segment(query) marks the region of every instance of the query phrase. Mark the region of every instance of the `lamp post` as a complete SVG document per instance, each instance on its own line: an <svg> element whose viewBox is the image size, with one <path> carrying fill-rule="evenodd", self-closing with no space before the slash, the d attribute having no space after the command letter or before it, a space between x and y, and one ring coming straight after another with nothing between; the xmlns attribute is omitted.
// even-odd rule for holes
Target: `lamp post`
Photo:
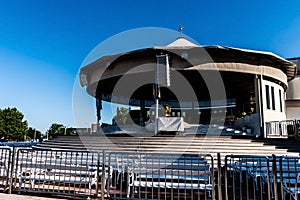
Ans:
<svg viewBox="0 0 300 200"><path fill-rule="evenodd" d="M72 127L68 126L63 126L64 128L64 135L67 135L67 129Z"/></svg>
<svg viewBox="0 0 300 200"><path fill-rule="evenodd" d="M91 131L89 131L89 128L91 128L91 124L92 124L91 122L85 122L88 126L87 126L87 133L91 133ZM90 130L91 130L91 129Z"/></svg>
<svg viewBox="0 0 300 200"><path fill-rule="evenodd" d="M48 132L51 130L48 131L46 127L45 129L47 141L49 139L48 136Z"/></svg>
<svg viewBox="0 0 300 200"><path fill-rule="evenodd" d="M36 129L34 129L34 143L36 140Z"/></svg>

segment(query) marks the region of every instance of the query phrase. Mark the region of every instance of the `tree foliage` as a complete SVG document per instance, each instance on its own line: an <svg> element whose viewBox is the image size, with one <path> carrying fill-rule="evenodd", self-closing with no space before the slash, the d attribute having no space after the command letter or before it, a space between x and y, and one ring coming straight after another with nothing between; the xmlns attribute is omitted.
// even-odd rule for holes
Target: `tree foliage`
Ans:
<svg viewBox="0 0 300 200"><path fill-rule="evenodd" d="M25 135L27 134L28 125L27 121L23 119L24 115L19 111L15 108L9 108L9 107L4 109L0 109L0 136L1 138L5 138L7 140L23 140Z"/></svg>
<svg viewBox="0 0 300 200"><path fill-rule="evenodd" d="M76 135L77 133L76 134L76 129L71 127L67 127L62 124L54 123L49 127L49 129L47 131L48 137L50 140L53 136L68 135Z"/></svg>
<svg viewBox="0 0 300 200"><path fill-rule="evenodd" d="M50 139L55 135L62 135L62 128L64 127L63 124L53 123L49 128L47 131L48 138Z"/></svg>
<svg viewBox="0 0 300 200"><path fill-rule="evenodd" d="M42 134L41 132L31 127L29 127L27 133L27 138L30 140L36 139L36 140L40 138L41 138Z"/></svg>

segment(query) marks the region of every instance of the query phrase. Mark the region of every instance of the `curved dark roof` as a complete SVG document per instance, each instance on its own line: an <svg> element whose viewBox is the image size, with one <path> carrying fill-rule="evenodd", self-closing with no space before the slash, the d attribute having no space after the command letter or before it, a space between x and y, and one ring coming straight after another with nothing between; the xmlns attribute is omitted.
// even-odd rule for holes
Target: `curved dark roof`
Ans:
<svg viewBox="0 0 300 200"><path fill-rule="evenodd" d="M113 55L104 56L82 68L81 67L80 74L90 75L88 74L93 72L96 68L101 68L106 69L113 64L119 62L134 59L136 58L153 56L153 58L160 53L168 53L180 55L184 52L190 54L194 54L200 51L206 51L211 58L200 58L196 55L189 58L190 66L185 67L189 67L192 65L197 65L202 64L207 62L224 63L228 62L245 63L249 64L258 65L268 66L279 69L287 75L287 79L288 81L292 80L295 76L296 72L296 65L293 63L270 52L256 51L236 48L221 46L181 46L168 46L164 47L155 47L136 50L128 52L121 53ZM117 73L118 69L114 69ZM82 84L83 87L86 84Z"/></svg>
<svg viewBox="0 0 300 200"><path fill-rule="evenodd" d="M133 51L104 56L93 62L81 68L80 73L80 82L82 87L87 86L86 89L90 95L99 98L105 101L124 104L122 99L113 100L112 92L116 84L125 73L130 74L134 81L140 72L150 73L150 77L154 77L153 73L156 65L156 56L162 54L168 54L171 58L170 60L172 69L180 71L190 83L194 89L198 91L197 96L203 100L209 98L206 86L200 84L201 77L193 73L193 67L204 70L218 70L222 73L222 77L228 90L226 91L228 98L234 98L234 96L240 93L243 89L248 92L253 89L253 79L255 74L261 74L269 78L274 79L286 89L287 82L295 78L297 68L295 64L272 53L221 46L182 46L157 46L150 48L139 49ZM141 88L132 94L130 98L130 105L140 105L139 100L143 94L143 98L149 101L146 105L152 105L152 86L148 85ZM177 99L173 98L171 92L164 88L163 93L167 95L161 99L167 101ZM145 70L132 73L131 69L143 64L147 65L141 69ZM224 68L210 68L211 63L215 66L221 66ZM185 96L187 101L190 101L188 93ZM120 93L119 96L125 99L123 93ZM230 74L228 70L232 66ZM99 90L102 97L99 97Z"/></svg>

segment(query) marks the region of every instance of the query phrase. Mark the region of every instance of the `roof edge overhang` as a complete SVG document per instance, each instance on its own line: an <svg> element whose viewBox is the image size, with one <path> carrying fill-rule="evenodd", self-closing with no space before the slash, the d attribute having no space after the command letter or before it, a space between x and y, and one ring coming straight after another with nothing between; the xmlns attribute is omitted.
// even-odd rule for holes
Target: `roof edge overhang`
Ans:
<svg viewBox="0 0 300 200"><path fill-rule="evenodd" d="M102 68L104 72L104 70L114 63L118 62L124 59L128 59L133 56L142 56L142 55L146 56L150 54L157 53L160 51L174 53L174 54L185 51L190 51L194 49L198 49L205 50L212 58L212 60L218 62L212 54L216 53L225 54L221 59L226 60L226 56L230 54L238 53L247 54L247 55L257 57L257 65L264 65L276 68L280 68L287 76L287 80L290 81L295 77L297 69L296 65L290 61L284 59L277 55L270 52L265 52L261 51L251 50L236 48L221 46L153 46L155 47L141 49L128 52L119 53L117 54L104 56L97 60L85 66L80 69L80 78L86 76L86 78L97 68ZM86 81L81 81L81 86L86 86Z"/></svg>
<svg viewBox="0 0 300 200"><path fill-rule="evenodd" d="M281 70L267 66L262 66L252 65L244 63L208 63L204 64L190 67L189 68L185 68L185 70L210 70L214 69L218 71L229 72L234 72L250 74L258 75L262 75L279 81L284 84L284 87L287 88L288 83L286 74L281 71Z"/></svg>
<svg viewBox="0 0 300 200"><path fill-rule="evenodd" d="M297 68L295 64L272 53L266 52L220 46L163 46L157 46L148 48L104 56L97 60L85 66L80 69L80 82L82 87L86 86L86 90L91 96L95 97L95 91L99 81L112 77L118 76L122 75L118 71L118 67L112 68L109 68L125 61L131 61L131 59L153 57L155 60L155 55L159 55L161 53L169 53L180 57L182 52L189 52L195 50L205 51L211 58L205 63L187 66L183 69L179 70L209 70L228 71L255 74L261 74L268 77L273 78L283 83L283 84L286 89L287 82L295 78ZM110 76L102 76L106 69L110 71ZM114 70L117 70L114 75ZM231 58L233 54L235 57Z"/></svg>

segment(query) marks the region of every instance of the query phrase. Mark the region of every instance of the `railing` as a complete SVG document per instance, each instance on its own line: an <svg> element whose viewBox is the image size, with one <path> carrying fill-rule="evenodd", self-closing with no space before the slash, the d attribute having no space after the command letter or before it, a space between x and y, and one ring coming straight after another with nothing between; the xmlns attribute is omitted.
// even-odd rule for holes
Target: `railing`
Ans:
<svg viewBox="0 0 300 200"><path fill-rule="evenodd" d="M113 199L125 198L132 199L215 199L215 185L213 157L209 155L171 154L136 153L110 153L109 160L109 166L112 166L114 176L112 178L112 184L110 198Z"/></svg>
<svg viewBox="0 0 300 200"><path fill-rule="evenodd" d="M14 175L15 179L13 184L15 189L19 192L51 193L56 194L72 196L93 197L98 197L99 191L99 186L101 186L101 180L104 180L108 177L107 170L102 162L103 154L97 152L83 151L42 150L22 149L18 149L16 155L16 160Z"/></svg>
<svg viewBox="0 0 300 200"><path fill-rule="evenodd" d="M225 161L225 199L266 199L268 200L273 199L277 200L282 199L299 199L300 188L300 182L299 178L300 170L300 157L280 156L244 156L232 155L230 156L226 156Z"/></svg>
<svg viewBox="0 0 300 200"><path fill-rule="evenodd" d="M11 176L10 172L11 164L12 152L11 148L2 147L1 149L0 147L0 190L5 191L9 188L10 182L9 184L9 180L11 180Z"/></svg>
<svg viewBox="0 0 300 200"><path fill-rule="evenodd" d="M299 130L300 124L300 120L286 120L284 121L276 121L266 122L266 137L269 138L275 137L294 138L298 138L300 134L300 128Z"/></svg>
<svg viewBox="0 0 300 200"><path fill-rule="evenodd" d="M57 150L45 150L19 149L15 151L8 148L0 148L1 162L1 190L9 192L23 192L46 193L53 195L62 195L80 198L115 199L198 199L217 200L264 199L268 200L299 199L300 187L300 157L280 156L228 155L222 160L219 153L216 160L212 155L196 154L176 154L154 153L104 152Z"/></svg>
<svg viewBox="0 0 300 200"><path fill-rule="evenodd" d="M281 187L280 186L280 191L277 193L281 193L282 199L299 199L300 187L300 181L299 177L300 167L300 162L299 164L300 157L286 157L282 156L284 157L279 157L279 167L277 167L276 174L276 179L274 177L274 183L276 181Z"/></svg>
<svg viewBox="0 0 300 200"><path fill-rule="evenodd" d="M269 157L263 156L253 156L235 155L225 156L224 176L225 176L225 200L238 199L244 199L242 198L251 199L271 199L271 195L270 191L272 187L270 184L270 171L269 169L270 165L270 161Z"/></svg>

